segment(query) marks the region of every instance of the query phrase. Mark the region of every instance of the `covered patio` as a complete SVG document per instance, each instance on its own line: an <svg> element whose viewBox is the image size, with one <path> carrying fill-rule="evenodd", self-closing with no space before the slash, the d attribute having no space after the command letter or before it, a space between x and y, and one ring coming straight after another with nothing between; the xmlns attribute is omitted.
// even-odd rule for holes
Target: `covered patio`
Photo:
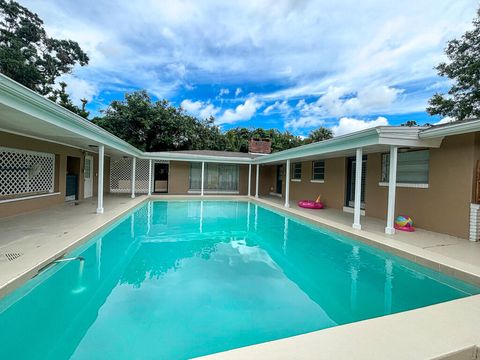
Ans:
<svg viewBox="0 0 480 360"><path fill-rule="evenodd" d="M275 166L284 166L283 190L280 194L285 208L292 206L292 200L300 200L291 198L290 191L292 184L301 180L292 178L291 169L293 163L339 158L353 158L351 176L354 183L351 190L354 195L353 206L344 206L344 210L354 213L350 221L352 229L362 230L361 216L365 214L362 208L362 194L365 190L364 179L365 175L364 170L365 156L369 154L388 153L388 181L383 185L388 187L388 200L386 204L387 212L383 233L390 235L395 234L394 222L397 187L401 185L397 181L397 169L399 149L406 150L437 148L441 146L442 137L423 139L417 137L422 128L378 127L341 136L335 138L272 154L264 158L259 158L252 160L256 166L255 197L259 199L259 191L262 187L262 167L266 165ZM345 189L340 189L341 193L335 193L330 195L340 197L343 203ZM316 181L310 180L310 182L324 183L324 180Z"/></svg>

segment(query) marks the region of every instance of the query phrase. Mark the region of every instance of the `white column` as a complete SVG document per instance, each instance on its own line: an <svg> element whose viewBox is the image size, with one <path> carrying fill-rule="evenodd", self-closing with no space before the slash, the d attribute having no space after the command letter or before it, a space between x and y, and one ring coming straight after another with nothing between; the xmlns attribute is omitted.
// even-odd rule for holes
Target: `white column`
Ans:
<svg viewBox="0 0 480 360"><path fill-rule="evenodd" d="M250 198L251 194L251 164L249 164L248 181L248 195Z"/></svg>
<svg viewBox="0 0 480 360"><path fill-rule="evenodd" d="M152 193L152 161L153 160L149 159L149 172L148 189L148 195L150 196Z"/></svg>
<svg viewBox="0 0 480 360"><path fill-rule="evenodd" d="M256 169L256 190L255 197L258 198L259 196L259 172L260 166L261 165L257 164Z"/></svg>
<svg viewBox="0 0 480 360"><path fill-rule="evenodd" d="M391 146L390 151L389 176L388 196L387 219L387 225L385 229L385 233L390 235L395 234L394 222L395 208L396 187L397 167L397 162L398 146Z"/></svg>
<svg viewBox="0 0 480 360"><path fill-rule="evenodd" d="M100 145L99 147L98 160L98 186L97 199L98 201L96 213L102 213L104 212L103 201L104 194L103 190L104 184L104 145Z"/></svg>
<svg viewBox="0 0 480 360"><path fill-rule="evenodd" d="M205 168L205 164L202 160L201 175L201 196L204 196L204 176Z"/></svg>
<svg viewBox="0 0 480 360"><path fill-rule="evenodd" d="M286 163L286 174L285 179L286 183L285 198L285 207L289 208L290 204L289 204L290 178L290 159L288 159Z"/></svg>
<svg viewBox="0 0 480 360"><path fill-rule="evenodd" d="M362 148L356 148L356 161L355 184L355 188L354 211L354 222L352 226L355 229L361 229L360 219L361 215L361 203L362 181L362 177L363 153Z"/></svg>
<svg viewBox="0 0 480 360"><path fill-rule="evenodd" d="M132 199L135 198L135 182L136 164L136 159L134 156L132 159L132 166L131 183L131 197Z"/></svg>

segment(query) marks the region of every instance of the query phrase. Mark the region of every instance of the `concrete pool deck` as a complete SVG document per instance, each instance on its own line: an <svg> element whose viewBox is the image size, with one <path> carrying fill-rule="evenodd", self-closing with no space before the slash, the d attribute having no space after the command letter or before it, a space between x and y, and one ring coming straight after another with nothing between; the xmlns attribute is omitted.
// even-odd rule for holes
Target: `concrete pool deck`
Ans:
<svg viewBox="0 0 480 360"><path fill-rule="evenodd" d="M465 298L401 313L354 323L208 356L213 359L266 359L386 359L475 359L480 338L480 295ZM126 195L120 196L111 195L105 198L105 214L95 214L96 199L92 198L77 205L65 204L26 214L0 219L0 298L33 277L40 269L85 241L91 236L149 198L143 195L133 199ZM362 217L362 230L354 230L351 226L353 215L330 209L319 211L302 209L293 204L289 209L284 208L281 199L273 198L254 199L243 196L192 196L152 195L152 199L187 199L247 200L288 213L330 228L377 247L476 284L480 284L480 244L442 234L419 230L414 233L400 233L390 236L383 232L384 224L382 220ZM11 254L21 254L18 258Z"/></svg>

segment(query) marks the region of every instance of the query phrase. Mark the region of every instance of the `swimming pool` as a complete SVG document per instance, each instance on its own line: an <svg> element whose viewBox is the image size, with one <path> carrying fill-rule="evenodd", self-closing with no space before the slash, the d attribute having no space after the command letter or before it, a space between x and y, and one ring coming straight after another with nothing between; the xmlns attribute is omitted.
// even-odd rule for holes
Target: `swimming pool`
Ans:
<svg viewBox="0 0 480 360"><path fill-rule="evenodd" d="M217 352L416 308L480 293L479 288L327 230L248 202L222 201L150 201L133 211L74 251L70 256L81 256L86 260L57 263L0 302L0 337L2 341L1 359L183 359Z"/></svg>

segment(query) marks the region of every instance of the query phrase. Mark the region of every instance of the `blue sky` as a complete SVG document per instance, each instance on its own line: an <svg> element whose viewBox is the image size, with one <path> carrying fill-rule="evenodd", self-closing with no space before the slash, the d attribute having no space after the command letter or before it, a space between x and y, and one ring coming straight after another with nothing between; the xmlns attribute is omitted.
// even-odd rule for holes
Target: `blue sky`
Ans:
<svg viewBox="0 0 480 360"><path fill-rule="evenodd" d="M19 1L40 15L50 36L76 40L91 58L90 64L65 77L71 96L77 104L83 96L89 100L88 109L95 115L114 99L123 99L123 93L144 88L155 98L165 98L199 118L214 115L222 129L240 126L276 128L304 136L319 126L328 126L338 135L376 125L399 124L407 120L434 123L443 119L425 114L426 103L433 93L447 91L450 82L437 76L434 66L445 59L443 51L448 40L462 35L472 24L478 1L407 0L401 1L260 0L235 2L218 0L143 0L137 1L77 0Z"/></svg>

